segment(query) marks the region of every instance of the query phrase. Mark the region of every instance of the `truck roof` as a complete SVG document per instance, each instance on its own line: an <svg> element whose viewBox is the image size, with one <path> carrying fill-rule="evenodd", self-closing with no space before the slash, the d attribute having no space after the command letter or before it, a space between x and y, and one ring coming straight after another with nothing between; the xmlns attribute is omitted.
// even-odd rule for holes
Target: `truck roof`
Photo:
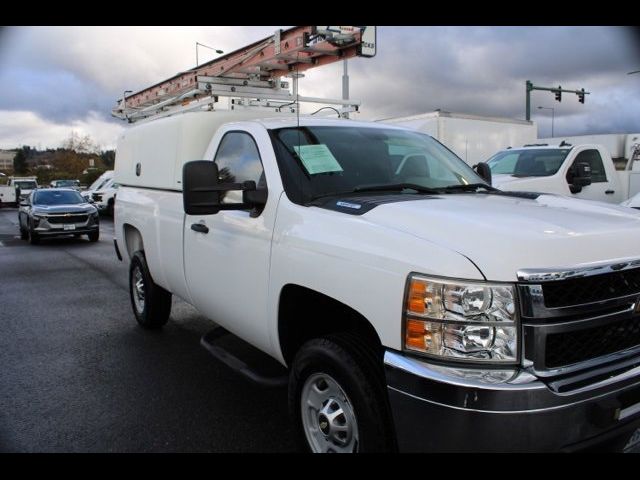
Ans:
<svg viewBox="0 0 640 480"><path fill-rule="evenodd" d="M532 144L519 147L513 147L502 151L513 150L522 150L545 149L566 149L568 150L577 147L585 147L592 148L596 149L603 146L596 144L584 144L574 145L570 144L564 145L558 145L536 144Z"/></svg>

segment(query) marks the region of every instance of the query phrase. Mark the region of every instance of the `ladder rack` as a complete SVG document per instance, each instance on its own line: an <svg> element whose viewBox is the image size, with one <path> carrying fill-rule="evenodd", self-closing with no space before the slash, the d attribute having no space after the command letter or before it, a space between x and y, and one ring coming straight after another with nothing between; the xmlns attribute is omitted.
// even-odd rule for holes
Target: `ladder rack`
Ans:
<svg viewBox="0 0 640 480"><path fill-rule="evenodd" d="M300 72L316 67L357 56L370 57L375 56L376 44L376 27L353 27L349 26L331 27L302 26L276 31L274 35L186 71L179 73L168 79L118 100L118 104L112 111L112 115L130 122L202 108L214 109L214 105L220 97L229 97L231 108L241 107L272 108L279 110L288 107L293 113L297 110L299 102L316 103L341 106L342 113L358 110L360 103L349 99L327 99L298 96L298 79L303 76ZM291 77L292 92L288 81L283 81L281 77Z"/></svg>

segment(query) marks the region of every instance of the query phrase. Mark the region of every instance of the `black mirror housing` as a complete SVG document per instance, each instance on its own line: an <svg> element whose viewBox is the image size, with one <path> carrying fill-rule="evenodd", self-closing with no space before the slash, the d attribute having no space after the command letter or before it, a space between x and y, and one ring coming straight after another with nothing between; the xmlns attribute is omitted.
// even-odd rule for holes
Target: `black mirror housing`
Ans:
<svg viewBox="0 0 640 480"><path fill-rule="evenodd" d="M492 185L492 175L491 170L487 163L481 162L473 166L476 172L488 185Z"/></svg>
<svg viewBox="0 0 640 480"><path fill-rule="evenodd" d="M590 164L586 162L576 162L571 168L567 175L567 180L571 193L577 193L581 192L583 187L590 185L592 182L592 173Z"/></svg>
<svg viewBox="0 0 640 480"><path fill-rule="evenodd" d="M204 215L215 214L220 211L220 203L219 176L218 167L215 162L206 160L198 160L186 163L183 167L182 183L183 191L183 205L185 213L192 215Z"/></svg>
<svg viewBox="0 0 640 480"><path fill-rule="evenodd" d="M183 205L185 213L192 215L206 215L215 214L222 210L247 210L266 205L267 189L257 189L255 181L246 181L242 183L220 183L218 164L212 161L199 160L186 163L183 168L183 177L182 181L183 191ZM243 192L242 203L222 203L223 193L231 190L239 190Z"/></svg>

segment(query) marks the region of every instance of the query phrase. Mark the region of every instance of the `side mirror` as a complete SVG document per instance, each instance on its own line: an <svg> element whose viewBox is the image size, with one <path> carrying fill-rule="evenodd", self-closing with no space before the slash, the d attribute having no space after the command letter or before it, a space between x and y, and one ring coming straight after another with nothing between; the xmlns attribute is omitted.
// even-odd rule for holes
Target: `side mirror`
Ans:
<svg viewBox="0 0 640 480"><path fill-rule="evenodd" d="M592 174L590 164L586 162L577 162L572 166L567 178L571 193L579 193L584 186L589 186L592 182Z"/></svg>
<svg viewBox="0 0 640 480"><path fill-rule="evenodd" d="M246 181L242 183L220 183L218 166L215 162L206 160L190 161L184 165L182 182L183 190L183 204L185 213L192 215L206 215L215 214L222 210L248 210L259 204L262 196L266 197L266 191L256 190L256 185L254 181ZM222 203L224 191L243 190L242 203Z"/></svg>
<svg viewBox="0 0 640 480"><path fill-rule="evenodd" d="M481 162L473 166L476 172L488 185L492 185L492 175L491 170L487 163Z"/></svg>

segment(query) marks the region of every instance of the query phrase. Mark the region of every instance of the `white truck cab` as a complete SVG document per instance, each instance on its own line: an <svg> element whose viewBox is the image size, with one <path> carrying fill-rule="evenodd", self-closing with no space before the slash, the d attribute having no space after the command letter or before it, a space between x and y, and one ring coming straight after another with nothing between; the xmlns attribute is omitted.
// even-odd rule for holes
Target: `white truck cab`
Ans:
<svg viewBox="0 0 640 480"><path fill-rule="evenodd" d="M38 188L37 177L33 176L28 177L9 177L8 181L7 186L12 188L16 191L19 191L19 198L15 198L18 204L21 200L25 200L30 194L34 190Z"/></svg>
<svg viewBox="0 0 640 480"><path fill-rule="evenodd" d="M299 438L313 452L388 451L515 451L575 449L631 437L640 420L640 213L627 208L565 198L559 195L504 192L489 186L473 169L428 135L384 124L283 115L268 119L259 111L197 111L146 121L128 128L118 139L114 180L121 185L115 207L115 246L118 257L129 263L129 285L133 315L143 328L159 328L170 319L172 294L179 296L220 325L287 367L291 412Z"/></svg>
<svg viewBox="0 0 640 480"><path fill-rule="evenodd" d="M623 171L617 171L608 151L603 145L595 144L570 145L562 144L558 145L540 144L502 150L487 161L492 173L492 185L502 190L515 191L531 191L558 194L586 200L592 200L618 204L636 194L640 189L640 169L631 158Z"/></svg>

